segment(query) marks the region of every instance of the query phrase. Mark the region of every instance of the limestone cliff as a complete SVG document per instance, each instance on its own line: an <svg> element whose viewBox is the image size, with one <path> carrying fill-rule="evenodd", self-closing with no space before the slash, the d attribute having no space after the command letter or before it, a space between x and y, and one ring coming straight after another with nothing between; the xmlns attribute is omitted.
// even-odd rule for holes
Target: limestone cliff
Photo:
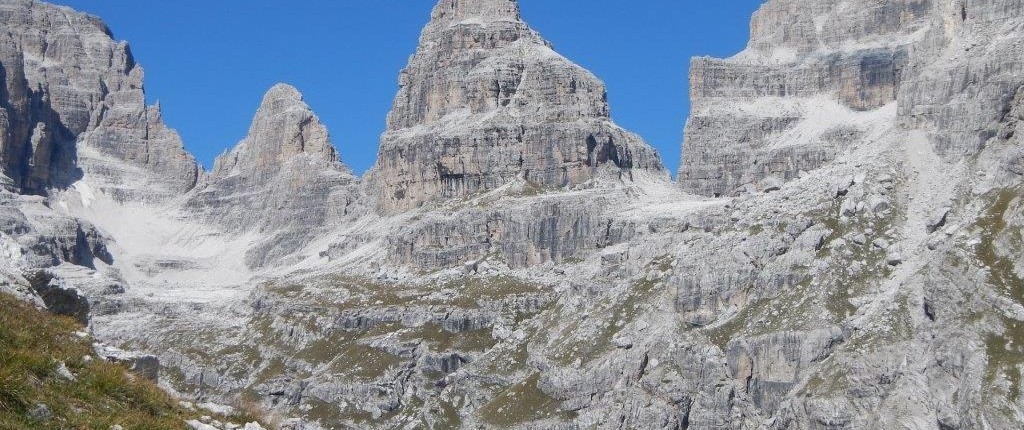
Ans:
<svg viewBox="0 0 1024 430"><path fill-rule="evenodd" d="M252 233L262 236L247 259L252 266L264 266L303 247L316 232L343 219L350 219L358 215L361 205L357 179L340 161L327 130L294 87L280 83L269 90L256 113L248 134L235 148L217 158L213 169L203 184L190 194L186 209L203 217L210 223L234 233Z"/></svg>
<svg viewBox="0 0 1024 430"><path fill-rule="evenodd" d="M611 123L601 82L558 55L523 23L513 0L440 0L405 73L374 172L361 183L342 165L324 127L292 87L278 85L267 94L246 137L182 198L123 205L127 192L92 196L86 187L140 167L131 159L108 158L114 173L100 176L85 159L83 180L46 198L16 194L43 164L26 163L35 129L22 118L33 113L31 55L6 47L0 130L6 179L0 183L0 278L31 297L32 280L80 288L89 300L96 339L160 355L163 382L199 400L231 401L239 396L285 417L285 428L627 428L784 430L1020 428L1024 411L1024 239L1024 72L1024 3L1018 0L768 0L754 17L748 49L730 60L696 59L691 79L694 103L678 186L666 180L652 149ZM20 15L18 26L50 28L32 21L39 2L0 2ZM109 102L109 111L133 110L140 100L133 93ZM153 111L144 122L151 136L169 136ZM164 178L159 166L143 174ZM97 142L79 139L78 150Z"/></svg>
<svg viewBox="0 0 1024 430"><path fill-rule="evenodd" d="M184 151L180 138L163 124L158 107L146 107L142 69L135 61L127 44L113 39L110 31L99 19L64 8L30 0L5 0L0 3L0 52L5 86L0 104L0 157L3 161L3 172L20 191L43 194L48 188L65 188L84 176L99 189L121 200L163 200L187 192L197 182L198 168L192 156Z"/></svg>
<svg viewBox="0 0 1024 430"><path fill-rule="evenodd" d="M757 12L751 22L751 38L747 49L731 59L695 58L690 65L692 113L686 124L684 158L678 180L685 191L703 195L731 195L750 190L759 190L796 178L801 171L813 170L834 159L850 140L862 138L876 116L869 115L896 101L914 42L920 41L931 22L934 5L931 0L890 0L868 3L852 0L804 1L788 0L767 2Z"/></svg>
<svg viewBox="0 0 1024 430"><path fill-rule="evenodd" d="M439 2L422 34L418 48L399 78L399 89L382 139L378 161L372 173L378 207L388 213L418 207L427 203L461 198L500 187L518 178L544 188L557 189L579 185L607 171L616 180L630 181L635 170L664 176L659 156L637 136L621 129L611 121L606 89L595 76L554 52L549 44L521 20L518 4L511 0L459 0Z"/></svg>

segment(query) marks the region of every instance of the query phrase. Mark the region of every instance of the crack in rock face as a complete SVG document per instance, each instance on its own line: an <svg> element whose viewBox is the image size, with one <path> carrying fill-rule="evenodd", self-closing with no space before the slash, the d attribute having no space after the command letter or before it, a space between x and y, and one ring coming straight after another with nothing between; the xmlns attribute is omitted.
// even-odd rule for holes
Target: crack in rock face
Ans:
<svg viewBox="0 0 1024 430"><path fill-rule="evenodd" d="M546 41L524 23L514 0L439 2L422 34L419 47L400 76L400 89L388 118L388 128L382 140L379 159L371 174L375 178L378 207L385 212L396 212L446 200L458 199L493 190L519 178L542 188L556 189L576 186L608 173L617 180L631 180L634 169L664 175L658 154L638 137L618 127L610 120L606 89L595 76L554 52Z"/></svg>
<svg viewBox="0 0 1024 430"><path fill-rule="evenodd" d="M769 0L753 15L748 48L729 59L697 58L691 63L691 110L678 182L671 181L654 149L612 121L604 83L560 54L524 22L515 0L439 0L400 79L376 165L358 178L342 161L344 153L296 88L278 83L266 93L246 136L204 173L161 117L160 106L146 106L141 66L98 18L34 0L0 0L0 214L0 291L87 324L100 354L201 404L229 404L279 417L285 429L358 428L950 429L1021 428L1024 363L1024 151L1020 142L1024 113L1024 2L1008 0ZM64 409L52 403L35 415L52 421ZM195 428L227 428L209 418L188 423Z"/></svg>

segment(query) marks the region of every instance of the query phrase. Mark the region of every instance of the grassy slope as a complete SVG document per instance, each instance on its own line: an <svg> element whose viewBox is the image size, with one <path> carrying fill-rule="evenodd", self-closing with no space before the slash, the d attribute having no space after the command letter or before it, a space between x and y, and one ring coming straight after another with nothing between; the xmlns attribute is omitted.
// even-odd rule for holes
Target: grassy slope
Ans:
<svg viewBox="0 0 1024 430"><path fill-rule="evenodd" d="M115 424L127 429L183 429L187 412L180 407L177 401L149 381L130 376L123 367L97 359L85 360L85 356L92 355L91 341L74 335L83 328L71 319L52 315L0 293L0 429L108 429ZM40 404L46 405L53 414L46 422L31 418L31 413ZM76 378L73 383L57 374L59 363L64 363Z"/></svg>

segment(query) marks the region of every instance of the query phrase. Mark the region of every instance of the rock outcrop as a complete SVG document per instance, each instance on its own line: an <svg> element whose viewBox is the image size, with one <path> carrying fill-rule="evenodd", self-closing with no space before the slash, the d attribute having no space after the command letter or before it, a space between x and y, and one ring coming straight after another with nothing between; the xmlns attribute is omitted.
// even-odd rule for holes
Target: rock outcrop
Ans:
<svg viewBox="0 0 1024 430"><path fill-rule="evenodd" d="M253 233L262 236L247 258L249 265L256 267L264 266L307 245L313 234L342 220L351 219L361 214L362 203L357 178L340 161L327 130L294 87L278 84L268 91L255 115L247 137L232 150L220 156L203 184L191 194L185 208L203 217L211 224L220 226L232 233Z"/></svg>
<svg viewBox="0 0 1024 430"><path fill-rule="evenodd" d="M48 310L55 314L70 317L87 326L89 321L90 303L83 293L74 287L66 285L48 271L42 270L25 276L35 292L42 300Z"/></svg>
<svg viewBox="0 0 1024 430"><path fill-rule="evenodd" d="M364 182L342 165L324 127L294 88L279 84L267 94L245 139L189 190L162 160L151 166L131 157L98 156L100 148L164 148L153 153L173 154L172 136L153 107L141 115L140 69L115 45L109 62L49 71L13 32L4 51L0 201L0 284L0 288L40 300L33 285L75 287L87 298L96 339L158 354L162 382L204 400L224 401L242 392L295 428L480 428L923 429L1020 428L1024 409L1024 239L1024 72L1024 4L1018 0L770 0L756 13L749 48L731 60L695 59L693 103L679 186L666 180L654 151L610 121L603 84L562 57L523 23L513 0L441 0L403 76L376 167ZM66 11L68 23L103 28L92 18L36 2L0 1L22 35L57 27L43 11ZM41 154L70 136L84 178L63 193ZM89 86L39 92L41 77L94 75L123 85L109 100L75 95ZM116 179L135 168L161 181L152 202ZM33 120L35 95L59 112L60 124ZM78 50L74 41L110 38L75 36L42 51ZM74 116L99 107L78 132ZM140 369L150 376L158 363L148 356ZM74 109L68 99L97 104Z"/></svg>
<svg viewBox="0 0 1024 430"><path fill-rule="evenodd" d="M160 364L158 358L152 355L144 354L122 350L118 348L100 344L94 344L94 352L100 357L110 362L121 364L137 375L154 382L158 382L160 371Z"/></svg>
<svg viewBox="0 0 1024 430"><path fill-rule="evenodd" d="M811 171L835 159L851 140L864 139L876 122L891 123L893 114L884 108L895 102L911 60L912 48L931 24L936 1L927 0L888 0L867 4L858 0L837 0L819 1L787 0L768 2L759 9L751 22L751 39L746 50L730 59L697 58L691 62L690 93L693 109L686 126L683 162L679 174L679 184L688 192L710 196L733 195L751 190L765 190L771 182L793 180L802 171Z"/></svg>
<svg viewBox="0 0 1024 430"><path fill-rule="evenodd" d="M999 0L989 1L933 1L929 29L915 46L898 95L900 121L908 127L925 131L931 143L941 155L951 161L978 155L993 138L1006 138L999 135L1024 87L1024 35L1020 34L1020 21L1024 15L1024 4L1018 1Z"/></svg>
<svg viewBox="0 0 1024 430"><path fill-rule="evenodd" d="M0 18L4 31L0 38L0 60L4 73L3 98L0 102L0 157L4 173L22 193L43 194L49 189L65 188L84 176L100 190L121 201L137 200L158 201L182 194L196 185L199 169L192 156L184 151L180 138L162 122L159 107L146 107L143 86L143 70L135 61L127 44L115 41L109 29L97 18L33 0L5 0L0 3Z"/></svg>
<svg viewBox="0 0 1024 430"><path fill-rule="evenodd" d="M394 102L371 181L378 207L385 212L396 212L439 201L456 199L495 189L519 178L543 188L558 189L579 185L605 173L618 180L630 181L635 170L664 176L659 156L638 137L612 123L605 86L595 76L554 52L549 44L521 20L518 4L512 0L459 0L439 2L422 34L418 49L399 78L400 88Z"/></svg>

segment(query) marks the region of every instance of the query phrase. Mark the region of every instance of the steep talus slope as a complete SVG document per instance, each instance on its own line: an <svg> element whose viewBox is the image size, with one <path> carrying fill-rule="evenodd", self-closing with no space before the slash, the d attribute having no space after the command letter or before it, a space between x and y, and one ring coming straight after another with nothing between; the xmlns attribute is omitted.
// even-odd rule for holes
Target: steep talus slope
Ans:
<svg viewBox="0 0 1024 430"><path fill-rule="evenodd" d="M663 168L657 154L638 137L617 127L611 120L606 90L598 78L554 52L548 43L521 20L517 3L511 0L459 0L438 3L420 39L419 47L399 79L400 89L388 118L388 128L383 136L378 161L370 176L378 207L387 212L401 211L440 200L457 199L498 188L518 178L542 188L562 188L583 184L605 170L614 178L630 181L632 171L648 171L661 175Z"/></svg>
<svg viewBox="0 0 1024 430"><path fill-rule="evenodd" d="M48 198L3 193L1 251L17 263L8 283L31 286L33 269L48 268L60 285L78 285L92 302L92 330L101 340L161 355L165 381L198 400L251 402L286 417L291 428L389 428L1012 429L1024 422L1024 330L1024 200L1023 91L1024 3L1017 0L768 0L754 17L748 49L731 59L695 59L691 78L694 109L688 125L679 185L667 181L654 151L610 121L602 83L558 54L522 21L512 0L442 0L437 6L400 83L376 168L361 182L342 165L324 127L292 87L276 86L266 95L246 139L219 159L214 170L159 204L101 185L113 177L81 164L85 179ZM24 158L25 117L31 93L16 84L32 55L9 49L4 54L4 170L12 190L25 192ZM58 10L90 23L90 18L33 2L4 2L15 10ZM132 110L138 98L128 97L109 111ZM113 171L140 167L128 156ZM113 140L137 149L153 142Z"/></svg>

